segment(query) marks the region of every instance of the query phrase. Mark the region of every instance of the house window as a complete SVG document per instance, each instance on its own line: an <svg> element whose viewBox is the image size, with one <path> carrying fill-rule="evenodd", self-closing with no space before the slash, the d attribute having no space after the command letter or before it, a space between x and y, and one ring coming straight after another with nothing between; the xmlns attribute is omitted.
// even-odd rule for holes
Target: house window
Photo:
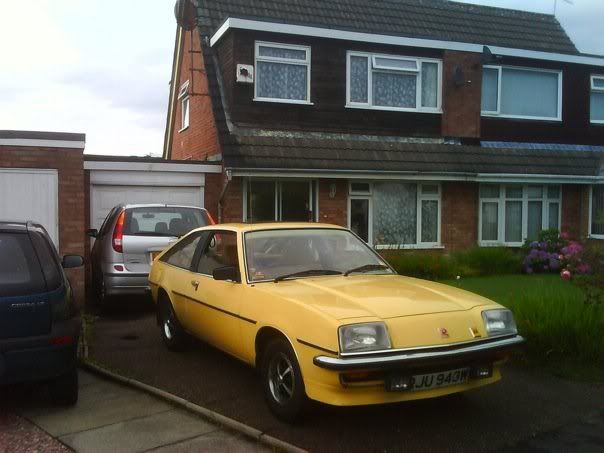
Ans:
<svg viewBox="0 0 604 453"><path fill-rule="evenodd" d="M590 201L590 236L600 239L604 239L604 184L592 186Z"/></svg>
<svg viewBox="0 0 604 453"><path fill-rule="evenodd" d="M255 49L255 72L256 76L255 91L255 101L265 101L295 103L310 103L310 71L311 47L278 44L261 42L256 42Z"/></svg>
<svg viewBox="0 0 604 453"><path fill-rule="evenodd" d="M356 52L347 52L347 106L351 107L401 111L436 112L441 112L441 60L371 54Z"/></svg>
<svg viewBox="0 0 604 453"><path fill-rule="evenodd" d="M441 202L439 183L408 183L387 181L389 182L376 182L367 187L364 196L361 190L360 183L351 183L350 187L349 208L349 227L363 239L379 249L402 248L423 248L439 246L440 242L440 210Z"/></svg>
<svg viewBox="0 0 604 453"><path fill-rule="evenodd" d="M189 127L190 110L189 85L189 81L185 81L181 86L179 91L178 98L181 103L181 126L180 131L184 130Z"/></svg>
<svg viewBox="0 0 604 453"><path fill-rule="evenodd" d="M244 221L252 223L274 221L296 221L307 222L316 220L316 185L313 181L297 180L267 180L251 178L246 182L244 196Z"/></svg>
<svg viewBox="0 0 604 453"><path fill-rule="evenodd" d="M561 120L562 114L562 72L558 71L512 67L486 66L483 69L482 92L482 115L510 118L545 120Z"/></svg>
<svg viewBox="0 0 604 453"><path fill-rule="evenodd" d="M591 122L594 123L604 124L604 76L591 76L590 114Z"/></svg>
<svg viewBox="0 0 604 453"><path fill-rule="evenodd" d="M546 229L560 229L561 199L560 186L528 185L499 185L485 184L480 186L480 198L479 217L480 221L479 234L479 242L483 245L497 245L502 244L514 246L522 245L525 239L536 239L540 231Z"/></svg>

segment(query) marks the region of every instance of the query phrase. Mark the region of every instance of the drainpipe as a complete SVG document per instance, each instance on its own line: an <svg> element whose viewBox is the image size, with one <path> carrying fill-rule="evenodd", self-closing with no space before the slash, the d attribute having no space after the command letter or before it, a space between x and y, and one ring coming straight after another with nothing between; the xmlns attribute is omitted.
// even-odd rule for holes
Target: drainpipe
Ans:
<svg viewBox="0 0 604 453"><path fill-rule="evenodd" d="M221 192L218 203L218 221L219 223L223 223L223 203L225 194L232 179L232 174L231 170L226 170L225 172L225 176L226 176L222 191Z"/></svg>

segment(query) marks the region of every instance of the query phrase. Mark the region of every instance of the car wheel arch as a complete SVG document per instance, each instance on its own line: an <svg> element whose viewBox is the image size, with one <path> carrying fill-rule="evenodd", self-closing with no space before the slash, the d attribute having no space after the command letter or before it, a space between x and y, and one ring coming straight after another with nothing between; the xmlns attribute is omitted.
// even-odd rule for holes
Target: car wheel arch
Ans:
<svg viewBox="0 0 604 453"><path fill-rule="evenodd" d="M285 339L290 345L296 357L296 359L300 364L300 360L296 349L290 338L281 330L273 326L268 325L260 328L257 333L255 339L255 359L254 366L258 370L262 362L262 354L272 339L279 338Z"/></svg>
<svg viewBox="0 0 604 453"><path fill-rule="evenodd" d="M157 303L157 307L156 314L157 324L159 325L161 324L160 315L161 307L165 304L169 304L173 310L174 309L173 304L167 290L162 287L158 287Z"/></svg>

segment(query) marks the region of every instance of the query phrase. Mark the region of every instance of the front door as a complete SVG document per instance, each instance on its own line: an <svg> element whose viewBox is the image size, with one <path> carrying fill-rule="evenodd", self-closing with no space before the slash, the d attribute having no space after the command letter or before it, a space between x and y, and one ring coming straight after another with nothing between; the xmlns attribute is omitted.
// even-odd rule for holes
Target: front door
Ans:
<svg viewBox="0 0 604 453"><path fill-rule="evenodd" d="M350 210L349 208L350 216L350 229L366 242L371 243L372 230L371 219L371 199L368 197L350 197Z"/></svg>
<svg viewBox="0 0 604 453"><path fill-rule="evenodd" d="M230 281L216 281L212 276L214 270L221 267L232 266L239 269L237 238L236 232L224 231L214 231L201 251L197 262L193 269L189 302L187 306L187 318L195 335L223 350L236 356L241 356L240 323L244 321L239 316L243 293L241 283Z"/></svg>

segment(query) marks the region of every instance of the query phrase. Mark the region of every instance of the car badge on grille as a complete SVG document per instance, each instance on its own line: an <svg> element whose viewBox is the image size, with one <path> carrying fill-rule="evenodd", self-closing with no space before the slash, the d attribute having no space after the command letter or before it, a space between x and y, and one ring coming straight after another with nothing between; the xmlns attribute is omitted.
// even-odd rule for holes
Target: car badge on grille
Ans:
<svg viewBox="0 0 604 453"><path fill-rule="evenodd" d="M442 338L449 338L449 334L447 329L443 327L440 327L438 330L441 337Z"/></svg>

